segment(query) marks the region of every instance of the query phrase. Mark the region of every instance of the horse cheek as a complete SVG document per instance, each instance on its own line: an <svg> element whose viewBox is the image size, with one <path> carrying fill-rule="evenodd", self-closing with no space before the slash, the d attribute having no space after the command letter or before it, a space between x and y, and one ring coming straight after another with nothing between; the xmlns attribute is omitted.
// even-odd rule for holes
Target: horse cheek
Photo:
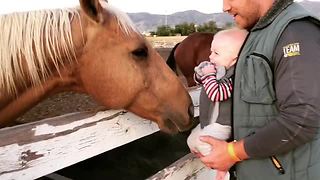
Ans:
<svg viewBox="0 0 320 180"><path fill-rule="evenodd" d="M95 100L108 108L112 105L110 103L105 100L108 95L112 93L113 93L111 87L110 89L112 82L109 81L112 77L112 73L107 69L102 60L92 55L86 55L86 56L82 58L81 57L80 64L80 75L82 83L87 94L88 94L94 98ZM89 58L85 57L88 56L89 57L91 58ZM110 83L106 83L106 82L110 82Z"/></svg>
<svg viewBox="0 0 320 180"><path fill-rule="evenodd" d="M127 107L133 101L140 90L142 80L142 76L138 69L140 69L134 64L130 63L132 60L125 58L112 58L109 56L108 60L101 60L95 59L96 62L89 65L85 67L82 74L85 87L88 93L97 101L108 108L113 108L118 109Z"/></svg>

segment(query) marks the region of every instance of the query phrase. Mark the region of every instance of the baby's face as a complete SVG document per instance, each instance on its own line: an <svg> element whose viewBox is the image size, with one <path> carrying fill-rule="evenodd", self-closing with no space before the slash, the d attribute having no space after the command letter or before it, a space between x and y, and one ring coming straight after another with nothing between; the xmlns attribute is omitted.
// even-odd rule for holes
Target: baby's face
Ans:
<svg viewBox="0 0 320 180"><path fill-rule="evenodd" d="M227 38L223 35L219 35L219 34L214 37L214 38L211 45L211 53L209 57L209 58L211 62L217 64L215 65L225 66L227 69L232 66L235 62L237 58L237 51L233 50L233 46L229 43L233 43L229 40L231 38Z"/></svg>

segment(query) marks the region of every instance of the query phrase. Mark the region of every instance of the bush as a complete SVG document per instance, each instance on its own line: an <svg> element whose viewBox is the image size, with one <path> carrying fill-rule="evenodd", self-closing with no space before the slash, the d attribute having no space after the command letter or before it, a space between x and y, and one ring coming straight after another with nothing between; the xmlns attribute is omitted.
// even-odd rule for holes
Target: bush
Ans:
<svg viewBox="0 0 320 180"><path fill-rule="evenodd" d="M192 33L197 32L210 32L215 33L221 29L217 27L216 22L212 21L210 21L201 25L197 25L193 23L184 23L175 25L175 27L173 28L167 25L158 26L156 32L152 32L156 34L154 35L161 36L172 36L178 34L182 35L183 36L187 36Z"/></svg>

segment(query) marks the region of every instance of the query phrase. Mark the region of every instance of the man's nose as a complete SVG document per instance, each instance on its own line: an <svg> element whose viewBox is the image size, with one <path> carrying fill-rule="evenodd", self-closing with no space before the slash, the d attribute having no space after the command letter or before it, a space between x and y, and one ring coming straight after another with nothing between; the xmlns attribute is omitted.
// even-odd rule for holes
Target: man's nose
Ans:
<svg viewBox="0 0 320 180"><path fill-rule="evenodd" d="M229 4L228 0L223 0L223 12L229 12L231 8L230 4Z"/></svg>

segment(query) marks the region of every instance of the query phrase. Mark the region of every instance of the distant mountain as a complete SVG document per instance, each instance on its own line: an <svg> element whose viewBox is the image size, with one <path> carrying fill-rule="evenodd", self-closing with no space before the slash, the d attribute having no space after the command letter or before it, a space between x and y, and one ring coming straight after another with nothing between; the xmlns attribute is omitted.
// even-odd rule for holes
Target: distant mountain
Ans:
<svg viewBox="0 0 320 180"><path fill-rule="evenodd" d="M232 17L226 13L217 13L207 14L194 10L190 10L186 11L180 12L168 15L164 15L145 13L127 13L142 33L143 32L148 32L156 30L157 27L163 25L168 25L174 27L174 25L179 24L186 22L189 23L202 24L211 21L215 21L219 27L222 27L228 23L232 23L233 21ZM317 16L320 17L320 2L313 1L308 1L306 0L299 3L308 10L312 12Z"/></svg>
<svg viewBox="0 0 320 180"><path fill-rule="evenodd" d="M142 33L143 31L147 32L156 30L157 27L163 25L168 25L173 27L177 24L180 24L185 22L189 23L202 24L210 21L214 21L218 24L217 25L221 27L225 25L226 23L231 22L233 21L231 16L226 13L219 13L207 14L194 10L189 10L187 11L179 12L169 15L161 15L146 13L127 13Z"/></svg>

